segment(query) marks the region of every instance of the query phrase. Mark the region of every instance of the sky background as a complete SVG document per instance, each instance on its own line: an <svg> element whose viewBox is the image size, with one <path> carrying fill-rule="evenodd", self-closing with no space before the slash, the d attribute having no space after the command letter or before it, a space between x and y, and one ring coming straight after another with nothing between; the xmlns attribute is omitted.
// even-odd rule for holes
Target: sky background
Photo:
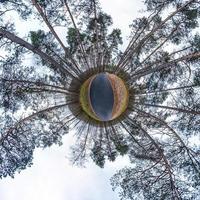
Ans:
<svg viewBox="0 0 200 200"><path fill-rule="evenodd" d="M73 131L63 137L63 143L62 147L54 146L43 150L38 148L34 153L34 158L32 167L22 171L20 174L16 174L14 179L8 177L4 179L0 180L0 200L68 200L66 199L75 200L119 200L117 193L112 191L109 178L110 179L115 172L128 164L128 159L125 157L117 159L114 163L108 162L105 165L104 169L99 168L92 163L88 163L85 168L79 168L71 165L67 158L69 153L69 147L73 140ZM142 0L100 0L103 10L112 16L114 24L114 27L121 28L124 42L124 46L127 44L126 39L130 32L129 25L134 18L138 17L138 10L141 10L142 6ZM20 26L24 27L24 31L32 26L29 22L29 26Z"/></svg>

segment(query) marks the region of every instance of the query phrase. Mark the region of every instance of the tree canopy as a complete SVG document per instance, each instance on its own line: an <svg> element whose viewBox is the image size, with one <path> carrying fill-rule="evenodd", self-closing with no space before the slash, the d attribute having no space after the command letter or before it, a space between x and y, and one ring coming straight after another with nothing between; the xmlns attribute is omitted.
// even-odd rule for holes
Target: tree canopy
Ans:
<svg viewBox="0 0 200 200"><path fill-rule="evenodd" d="M200 55L200 39L199 30L200 0L145 0L144 16L134 19L130 26L129 42L124 51L121 47L122 43L121 29L113 28L112 17L102 11L99 0L21 0L17 1L9 0L0 0L0 102L0 178L14 175L32 164L34 148L44 148L55 144L62 145L62 136L71 130L75 131L76 142L71 148L71 159L74 164L83 165L89 158L100 167L104 167L106 160L114 161L117 156L129 155L131 166L120 170L111 179L111 183L114 189L120 187L120 199L173 199L197 199L200 191L200 145L195 143L195 137L199 140L200 120L200 99L199 95L200 77L199 59ZM81 92L81 86L85 83L89 85L87 80L100 73L108 73L113 74L122 79L129 93L129 101L126 109L118 118L107 121L99 121L86 114L80 102L80 98L87 99ZM39 29L35 25L25 34L19 29L18 23L31 23L39 24ZM11 13L17 16L15 21L10 20ZM86 102L89 106L92 102Z"/></svg>

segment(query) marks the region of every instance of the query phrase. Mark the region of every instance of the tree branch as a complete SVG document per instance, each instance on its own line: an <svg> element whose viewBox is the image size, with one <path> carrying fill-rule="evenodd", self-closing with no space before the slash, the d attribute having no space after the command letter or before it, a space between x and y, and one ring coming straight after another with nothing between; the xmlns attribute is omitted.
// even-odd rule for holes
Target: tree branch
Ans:
<svg viewBox="0 0 200 200"><path fill-rule="evenodd" d="M180 108L167 106L157 105L152 104L148 104L136 102L134 102L134 104L139 105L143 105L149 107L154 107L166 109L171 110L175 110L176 111L185 113L189 114L200 115L200 111L191 110L187 110Z"/></svg>
<svg viewBox="0 0 200 200"><path fill-rule="evenodd" d="M63 67L63 65L62 65L56 61L50 56L45 53L39 49L35 47L21 38L10 32L2 28L0 28L0 36L2 36L23 47L24 47L29 50L41 57L41 58L54 66L54 67L59 69L62 73L70 76L70 77L75 79L78 80L78 78L76 77Z"/></svg>
<svg viewBox="0 0 200 200"><path fill-rule="evenodd" d="M137 71L136 73L131 75L132 77L133 75L134 79L137 79L147 75L153 73L157 71L159 71L165 68L169 68L173 66L175 64L182 61L193 59L199 59L200 57L200 52L195 52L197 53L194 53L186 55L183 56L168 62L163 64L157 65L156 67L152 68L152 64L151 66L148 66L142 69Z"/></svg>
<svg viewBox="0 0 200 200"><path fill-rule="evenodd" d="M36 0L32 0L32 2L34 6L37 10L41 16L48 27L56 39L62 47L65 52L67 53L67 50L65 46L57 34L52 26L49 22L47 17L43 11L41 7L37 2Z"/></svg>
<svg viewBox="0 0 200 200"><path fill-rule="evenodd" d="M190 88L199 87L198 85L194 84L191 85L183 86L171 88L167 89L159 90L150 91L142 92L139 91L137 94L137 92L133 94L138 96L142 95L146 95L160 93L164 93L170 91L174 91L184 89Z"/></svg>
<svg viewBox="0 0 200 200"><path fill-rule="evenodd" d="M64 4L68 12L69 12L70 18L75 29L78 37L78 41L80 45L80 49L81 49L83 55L83 59L84 59L86 64L89 70L89 67L90 69L88 62L85 50L81 40L81 36L79 31L76 25L75 21L68 5L67 1L66 0L62 0L64 1Z"/></svg>
<svg viewBox="0 0 200 200"><path fill-rule="evenodd" d="M141 45L144 45L153 34L158 30L169 20L179 12L190 4L196 0L191 0L187 2L182 6L178 8L178 9L173 12L167 17L156 27L142 39L141 40L133 49L130 48L132 48L134 44L132 44L129 48L129 53L127 55L127 59L126 57L122 63L121 63L119 67L123 67L122 68L127 65L128 61L129 63L129 58L131 58L136 51L140 48L141 48Z"/></svg>

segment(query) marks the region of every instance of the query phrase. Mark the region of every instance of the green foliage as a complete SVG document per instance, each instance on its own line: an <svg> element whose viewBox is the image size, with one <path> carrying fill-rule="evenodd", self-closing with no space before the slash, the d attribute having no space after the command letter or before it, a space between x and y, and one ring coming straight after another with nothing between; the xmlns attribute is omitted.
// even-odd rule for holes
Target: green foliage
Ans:
<svg viewBox="0 0 200 200"><path fill-rule="evenodd" d="M194 77L194 84L200 86L200 71L196 71Z"/></svg>
<svg viewBox="0 0 200 200"><path fill-rule="evenodd" d="M120 144L116 146L117 151L121 154L119 155L123 155L122 156L126 154L127 153L129 148L128 145L122 145Z"/></svg>
<svg viewBox="0 0 200 200"><path fill-rule="evenodd" d="M192 20L197 18L198 16L198 11L199 13L198 9L194 9L188 10L190 9L186 9L182 11L184 13L188 20Z"/></svg>
<svg viewBox="0 0 200 200"><path fill-rule="evenodd" d="M112 23L112 19L111 16L105 13L101 12L100 12L97 18L98 19L92 18L91 18L89 22L87 27L88 31L93 31L95 30L95 26L96 26L95 24L96 22L99 29L100 32L104 32L106 33L109 26L111 26L113 22Z"/></svg>
<svg viewBox="0 0 200 200"><path fill-rule="evenodd" d="M122 43L121 30L119 29L113 29L113 31L108 35L108 39L109 49L116 52L118 50L118 46L122 44L123 42Z"/></svg>
<svg viewBox="0 0 200 200"><path fill-rule="evenodd" d="M92 147L92 152L90 156L91 156L92 160L94 161L96 165L102 168L104 167L105 161L105 156L103 152L102 153L102 148L96 144L95 144L93 148Z"/></svg>
<svg viewBox="0 0 200 200"><path fill-rule="evenodd" d="M191 46L192 45L194 53L195 52L196 52L200 51L200 35L199 34L195 34L195 35L190 41Z"/></svg>
<svg viewBox="0 0 200 200"><path fill-rule="evenodd" d="M74 54L77 50L79 46L81 43L82 42L83 42L86 36L86 34L80 33L79 34L75 28L69 28L67 34L67 42L69 46L69 50L71 54Z"/></svg>
<svg viewBox="0 0 200 200"><path fill-rule="evenodd" d="M45 34L43 30L38 30L37 32L35 31L30 31L30 36L31 42L33 45L34 46L37 48L41 46L45 37Z"/></svg>
<svg viewBox="0 0 200 200"><path fill-rule="evenodd" d="M51 3L46 0L36 0L39 4L40 6L45 7L47 6L47 3Z"/></svg>
<svg viewBox="0 0 200 200"><path fill-rule="evenodd" d="M0 3L3 3L8 1L10 0L0 0Z"/></svg>

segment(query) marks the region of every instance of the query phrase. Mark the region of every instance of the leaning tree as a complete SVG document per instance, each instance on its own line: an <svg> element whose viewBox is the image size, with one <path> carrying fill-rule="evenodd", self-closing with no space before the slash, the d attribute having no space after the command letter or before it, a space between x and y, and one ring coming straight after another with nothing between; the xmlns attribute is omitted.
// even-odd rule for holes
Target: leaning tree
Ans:
<svg viewBox="0 0 200 200"><path fill-rule="evenodd" d="M0 83L1 112L0 143L0 177L11 176L32 164L33 152L35 148L44 148L53 144L62 144L62 136L70 130L75 130L76 142L72 147L71 155L72 163L83 165L87 158L91 158L98 166L103 167L106 160L114 161L117 156L127 154L133 167L120 170L112 179L112 184L114 188L121 186L121 199L197 199L200 181L200 152L194 138L198 136L200 126L200 103L199 96L200 74L199 64L200 52L200 36L198 32L198 23L200 11L200 0L146 0L144 16L133 20L128 44L124 51L120 50L122 41L120 29L112 29L112 18L101 10L99 0L59 0L55 1L45 0L0 0ZM25 35L20 29L19 24L33 24Z"/></svg>

